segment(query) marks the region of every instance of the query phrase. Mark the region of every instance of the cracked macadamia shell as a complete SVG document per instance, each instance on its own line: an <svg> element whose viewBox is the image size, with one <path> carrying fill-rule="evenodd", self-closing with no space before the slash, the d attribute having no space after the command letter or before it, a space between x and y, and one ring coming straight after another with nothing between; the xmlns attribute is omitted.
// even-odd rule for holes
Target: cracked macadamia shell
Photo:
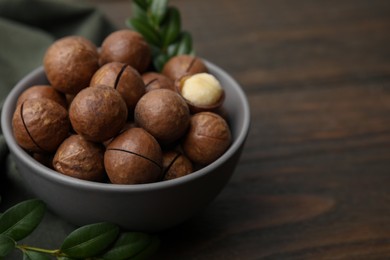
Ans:
<svg viewBox="0 0 390 260"><path fill-rule="evenodd" d="M96 142L103 142L114 136L122 129L126 122L127 116L127 109L126 104L120 94L116 90L111 87L102 85L95 87L89 87L81 91L76 95L71 104L69 110L69 115L72 126L74 130L88 140Z"/></svg>
<svg viewBox="0 0 390 260"><path fill-rule="evenodd" d="M64 94L58 91L51 86L49 85L35 85L25 90L19 97L17 101L17 105L21 104L23 102L27 99L40 98L47 98L52 100L58 103L65 108L67 108L67 102Z"/></svg>
<svg viewBox="0 0 390 260"><path fill-rule="evenodd" d="M183 154L181 152L175 151L170 150L163 153L163 167L164 173L163 180L168 180L178 178L189 174L193 172L193 166L191 161Z"/></svg>
<svg viewBox="0 0 390 260"><path fill-rule="evenodd" d="M199 57L187 55L179 55L171 58L164 66L162 72L164 75L173 80L180 78L185 75L191 75L199 73L208 72L208 70L205 64Z"/></svg>
<svg viewBox="0 0 390 260"><path fill-rule="evenodd" d="M151 61L151 52L150 48L148 44L145 40L142 35L137 32L131 30L123 29L114 32L107 36L104 40L101 47L100 58L99 62L101 66L107 63L115 61L125 63L135 68L139 73L143 73L148 67Z"/></svg>
<svg viewBox="0 0 390 260"><path fill-rule="evenodd" d="M29 151L41 153L46 153L55 152L57 148L60 144L69 134L70 125L67 111L55 101L45 98L38 98L34 99L28 99L18 105L14 113L12 124L14 136L20 146Z"/></svg>
<svg viewBox="0 0 390 260"><path fill-rule="evenodd" d="M179 94L173 91L166 89L158 89L146 93L139 101L135 109L134 119L136 123L147 131L157 139L161 144L170 144L182 137L186 131L189 124L190 114L187 104Z"/></svg>
<svg viewBox="0 0 390 260"><path fill-rule="evenodd" d="M145 85L145 89L147 93L148 92L152 90L164 88L165 89L169 89L175 91L175 86L174 81L164 75L160 73L154 72L147 72L142 75L142 78Z"/></svg>
<svg viewBox="0 0 390 260"><path fill-rule="evenodd" d="M225 120L217 114L210 112L200 112L191 117L189 129L182 143L182 147L185 153L191 161L200 165L207 165L213 162L221 156L227 149L230 145L232 139L229 127Z"/></svg>
<svg viewBox="0 0 390 260"><path fill-rule="evenodd" d="M155 182L160 180L162 171L162 154L161 149L157 141L147 132L141 128L134 127L127 130L116 137L107 147L104 156L104 162L107 174L111 182L115 184L135 184Z"/></svg>
<svg viewBox="0 0 390 260"><path fill-rule="evenodd" d="M133 111L139 99L144 95L145 91L145 85L142 79L140 74L135 69L128 65L123 63L117 62L111 62L102 66L94 75L91 80L90 85L92 87L100 85L105 85L110 86L115 89L119 92L126 103L129 113Z"/></svg>
<svg viewBox="0 0 390 260"><path fill-rule="evenodd" d="M80 179L92 181L101 181L105 179L104 158L104 145L88 141L79 135L72 135L63 141L57 150L53 160L53 166L55 170L65 175Z"/></svg>
<svg viewBox="0 0 390 260"><path fill-rule="evenodd" d="M56 89L61 92L69 94L77 94L80 90L89 86L89 82L94 73L99 67L98 61L99 57L96 46L92 42L85 38L80 36L67 36L56 41L48 48L45 54L43 62L44 68L48 79L51 85Z"/></svg>

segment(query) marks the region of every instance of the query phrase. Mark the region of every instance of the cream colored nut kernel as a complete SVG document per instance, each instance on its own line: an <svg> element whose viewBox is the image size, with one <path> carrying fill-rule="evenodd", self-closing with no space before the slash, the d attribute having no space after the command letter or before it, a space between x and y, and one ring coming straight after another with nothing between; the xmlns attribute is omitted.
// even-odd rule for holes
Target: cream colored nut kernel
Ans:
<svg viewBox="0 0 390 260"><path fill-rule="evenodd" d="M209 106L214 104L218 102L221 97L223 93L223 90L219 82L213 75L206 73L201 73L188 77L184 82L181 91L182 96L186 99L192 103L197 106Z"/></svg>

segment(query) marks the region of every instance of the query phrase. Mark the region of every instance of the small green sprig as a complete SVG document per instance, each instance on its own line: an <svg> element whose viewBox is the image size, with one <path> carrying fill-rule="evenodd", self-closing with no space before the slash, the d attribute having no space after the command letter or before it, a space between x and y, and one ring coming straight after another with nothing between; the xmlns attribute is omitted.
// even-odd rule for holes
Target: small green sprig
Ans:
<svg viewBox="0 0 390 260"><path fill-rule="evenodd" d="M120 228L115 224L104 222L87 225L80 227L69 234L64 240L59 249L46 249L17 243L21 240L31 234L43 219L46 209L45 203L37 199L31 199L17 204L0 215L0 259L10 254L13 250L18 249L23 253L23 259L30 260L46 260L54 257L59 260L82 259L98 260L145 259L151 256L159 248L159 237L140 232L121 232Z"/></svg>
<svg viewBox="0 0 390 260"><path fill-rule="evenodd" d="M194 54L192 38L189 32L181 30L181 18L179 10L173 6L168 6L168 0L132 0L132 16L126 20L127 26L142 34L151 47L152 51L153 64L156 70L161 71L165 63L172 57L177 55L186 54L192 55Z"/></svg>

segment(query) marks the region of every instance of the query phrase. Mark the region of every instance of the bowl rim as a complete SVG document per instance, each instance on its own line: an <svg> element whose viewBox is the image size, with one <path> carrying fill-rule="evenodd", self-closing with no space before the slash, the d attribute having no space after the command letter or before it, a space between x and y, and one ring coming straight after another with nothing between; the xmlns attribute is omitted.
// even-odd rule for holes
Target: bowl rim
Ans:
<svg viewBox="0 0 390 260"><path fill-rule="evenodd" d="M44 71L43 66L38 67L28 74L16 84L7 96L3 104L1 115L1 126L5 140L11 152L21 160L26 165L31 168L43 178L46 178L53 182L56 182L62 185L67 185L83 189L104 191L109 192L141 192L168 188L190 182L203 176L217 168L238 150L244 144L250 128L250 110L247 98L243 90L237 82L224 70L211 62L204 60L208 68L212 71L214 71L230 82L237 93L238 98L242 101L243 111L242 117L243 119L243 125L239 130L237 138L233 142L225 153L212 163L188 175L175 179L151 183L139 184L122 184L102 183L78 179L76 178L61 174L49 168L44 166L31 157L28 153L17 144L12 132L12 124L7 119L7 114L12 115L14 107L11 103L16 102L18 96L21 92L21 86L25 84Z"/></svg>

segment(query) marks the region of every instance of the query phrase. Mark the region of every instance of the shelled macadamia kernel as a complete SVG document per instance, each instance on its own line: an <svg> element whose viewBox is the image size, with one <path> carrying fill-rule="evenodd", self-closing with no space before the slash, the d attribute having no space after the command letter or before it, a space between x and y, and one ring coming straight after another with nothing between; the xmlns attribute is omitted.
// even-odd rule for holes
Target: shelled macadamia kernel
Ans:
<svg viewBox="0 0 390 260"><path fill-rule="evenodd" d="M175 81L176 89L187 102L192 113L195 113L205 111L212 111L214 112L221 107L224 101L225 95L224 91L220 83L216 77L211 74L207 73L197 73L199 74L187 75L180 78Z"/></svg>

